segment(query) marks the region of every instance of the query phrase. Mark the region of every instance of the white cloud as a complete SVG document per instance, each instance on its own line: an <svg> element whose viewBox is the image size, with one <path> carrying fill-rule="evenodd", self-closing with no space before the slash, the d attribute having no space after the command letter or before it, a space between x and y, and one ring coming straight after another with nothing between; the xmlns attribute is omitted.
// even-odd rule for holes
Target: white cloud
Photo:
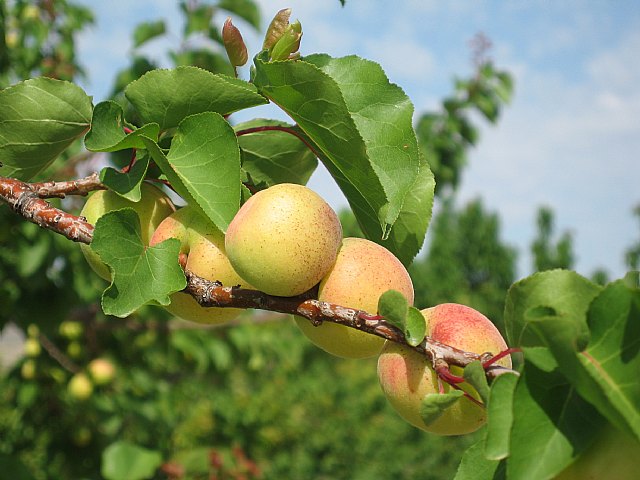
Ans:
<svg viewBox="0 0 640 480"><path fill-rule="evenodd" d="M516 79L517 95L514 104L506 109L497 129L484 128L481 146L472 156L471 166L465 174L463 193L466 199L481 193L492 207L501 210L506 237L525 251L531 239L537 206L546 203L556 210L560 228L573 230L578 254L578 270L589 275L597 266L604 266L616 275L623 274L622 253L637 235L637 228L631 216L631 207L640 201L640 192L637 187L640 176L640 164L637 153L640 149L640 111L639 72L631 60L640 40L640 36L632 33L622 37L620 42L592 56L588 63L588 75L578 79L567 79L563 72L537 71L531 64L520 70ZM521 266L526 272L530 267L526 258Z"/></svg>

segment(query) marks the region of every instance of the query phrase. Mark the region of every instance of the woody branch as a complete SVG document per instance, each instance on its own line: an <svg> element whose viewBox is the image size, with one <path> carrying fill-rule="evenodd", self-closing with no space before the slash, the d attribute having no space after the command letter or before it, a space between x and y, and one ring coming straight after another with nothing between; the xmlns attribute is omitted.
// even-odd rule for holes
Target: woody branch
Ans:
<svg viewBox="0 0 640 480"><path fill-rule="evenodd" d="M207 307L252 308L296 315L306 318L316 326L326 321L353 328L395 342L408 345L403 332L380 317L364 311L317 300L314 290L295 297L277 297L257 291L231 286L224 286L220 282L207 280L185 269L187 284L184 290L195 298L200 305ZM50 205L44 198L61 197L68 195L85 195L89 192L106 188L95 173L82 179L62 182L27 183L12 178L0 177L0 198L18 214L44 228L50 229L74 241L87 244L91 243L94 227L85 218L73 215ZM419 345L411 348L427 357L436 368L455 366L464 367L477 359L486 365L485 371L490 378L512 370L493 364L491 354L479 354L463 351L436 341L427 336Z"/></svg>

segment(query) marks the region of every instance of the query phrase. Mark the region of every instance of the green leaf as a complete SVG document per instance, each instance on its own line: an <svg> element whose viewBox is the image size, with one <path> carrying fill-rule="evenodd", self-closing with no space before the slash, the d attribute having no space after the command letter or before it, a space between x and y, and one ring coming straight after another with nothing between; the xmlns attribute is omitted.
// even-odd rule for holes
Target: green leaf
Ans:
<svg viewBox="0 0 640 480"><path fill-rule="evenodd" d="M240 135L237 140L241 150L242 168L249 176L254 185L260 188L268 187L281 183L293 183L305 185L317 167L317 159L311 150L298 138L290 133L276 130L269 130ZM294 128L293 126L276 120L257 119L252 121L239 124L234 127L236 133L262 127Z"/></svg>
<svg viewBox="0 0 640 480"><path fill-rule="evenodd" d="M569 378L574 381L581 394L598 408L599 412L620 429L626 431L640 441L640 384L637 380L640 364L640 290L628 287L623 279L608 285L602 293L592 303L588 319L591 335L591 340L586 350L576 356L587 375L575 375Z"/></svg>
<svg viewBox="0 0 640 480"><path fill-rule="evenodd" d="M107 213L96 222L93 239L90 246L110 268L113 279L111 284L104 292L102 298L103 311L107 314L122 317L127 316L143 305L154 302L164 306L170 303L169 295L184 288L186 284L184 274L177 260L181 243L176 239L168 239L152 247L145 247L142 241L139 217L133 209L126 208Z"/></svg>
<svg viewBox="0 0 640 480"><path fill-rule="evenodd" d="M430 180L427 167L421 172L417 143L412 126L413 106L400 88L390 83L382 70L377 64L355 57L335 59L325 56L312 56L299 61L265 63L260 57L255 58L256 72L254 81L262 93L281 107L294 119L316 148L316 152L343 191L367 237L379 243L391 235L391 228L398 218L411 191L419 191L420 195L414 198L408 216L413 216L417 197L422 208L418 215L430 215L429 187L423 188ZM415 228L411 227L407 230L408 220L388 248L405 261L414 257L423 242L426 225L423 221Z"/></svg>
<svg viewBox="0 0 640 480"><path fill-rule="evenodd" d="M426 321L422 313L417 308L410 306L407 313L406 322L405 336L408 344L412 346L417 346L423 341L426 335L426 327L427 329Z"/></svg>
<svg viewBox="0 0 640 480"><path fill-rule="evenodd" d="M218 3L218 7L228 11L234 13L246 21L256 29L261 28L260 15L260 10L254 1L250 0L220 0Z"/></svg>
<svg viewBox="0 0 640 480"><path fill-rule="evenodd" d="M52 163L67 147L88 130L91 118L91 100L81 88L71 83L47 78L37 78L24 81L0 91L0 123L2 127L0 134L0 175L24 180L28 180Z"/></svg>
<svg viewBox="0 0 640 480"><path fill-rule="evenodd" d="M137 25L134 30L133 37L134 48L139 47L148 41L164 34L166 30L165 22L159 19L158 21L144 22Z"/></svg>
<svg viewBox="0 0 640 480"><path fill-rule="evenodd" d="M575 341L582 344L588 340L589 335L586 319L586 314L590 303L600 290L600 287L574 272L565 270L553 270L537 273L514 284L509 290L505 305L505 327L509 345L516 346L547 346L533 326L542 323L552 312L554 317L562 319L563 325L559 325L558 329L564 329L564 336L572 332Z"/></svg>
<svg viewBox="0 0 640 480"><path fill-rule="evenodd" d="M186 22L184 31L185 35L189 35L195 32L207 32L209 28L215 10L213 6L204 4L205 5L197 5L189 6L185 3L180 4L186 17Z"/></svg>
<svg viewBox="0 0 640 480"><path fill-rule="evenodd" d="M592 441L604 420L593 407L578 395L575 389L558 370L548 371L541 370L531 363L526 363L521 377L516 386L513 401L513 425L511 430L510 455L507 460L507 477L513 479L553 478L572 462L574 458L587 448Z"/></svg>
<svg viewBox="0 0 640 480"><path fill-rule="evenodd" d="M180 124L172 142L167 158L171 166L204 214L224 233L239 208L241 195L240 154L235 133L227 121L220 115L211 111L186 117Z"/></svg>
<svg viewBox="0 0 640 480"><path fill-rule="evenodd" d="M426 395L421 404L420 411L421 416L426 425L429 425L438 419L444 412L448 408L458 401L464 394L461 390L456 390L452 389L445 393L431 393Z"/></svg>
<svg viewBox="0 0 640 480"><path fill-rule="evenodd" d="M396 221L405 198L414 184L420 168L419 150L413 126L413 118L414 108L409 98L400 87L389 82L384 71L377 63L353 56L334 59L327 55L314 55L303 59L317 66L337 84L343 97L351 117L364 141L369 161L383 187L389 202L383 221L390 225Z"/></svg>
<svg viewBox="0 0 640 480"><path fill-rule="evenodd" d="M107 480L141 480L151 478L157 469L162 463L162 456L160 452L144 448L126 441L117 441L106 448L102 454L101 474Z"/></svg>
<svg viewBox="0 0 640 480"><path fill-rule="evenodd" d="M136 161L128 172L124 173L111 167L105 167L100 173L100 179L102 183L117 193L130 201L137 202L141 199L141 184L145 177L149 164L149 156L145 157Z"/></svg>
<svg viewBox="0 0 640 480"><path fill-rule="evenodd" d="M487 459L494 460L500 460L508 457L510 449L511 428L513 423L513 401L514 393L519 377L514 374L502 374L495 379L492 383L487 406L487 413L488 419L486 435L484 445L484 454Z"/></svg>
<svg viewBox="0 0 640 480"><path fill-rule="evenodd" d="M483 455L483 440L481 439L466 450L459 466L454 480L501 480L505 478L505 471L504 462L488 459Z"/></svg>
<svg viewBox="0 0 640 480"><path fill-rule="evenodd" d="M415 179L414 183L406 197L396 221L391 229L389 237L385 240L376 241L395 254L407 268L423 246L426 233L431 218L435 185L435 180L428 163L421 158L420 170ZM361 224L368 237L372 238L372 224L367 225L365 217Z"/></svg>
<svg viewBox="0 0 640 480"><path fill-rule="evenodd" d="M395 290L388 290L379 297L378 304L378 314L384 317L386 321L395 326L404 332L406 325L406 320L409 306L407 301L403 294Z"/></svg>
<svg viewBox="0 0 640 480"><path fill-rule="evenodd" d="M595 406L602 415L619 428L640 439L640 385L628 380L635 377L640 369L640 326L637 321L640 316L640 300L638 290L627 286L623 280L610 284L603 290L583 280L565 286L569 291L552 288L555 283L550 276L543 283L539 281L534 284L537 297L533 299L529 298L531 306L523 312L529 331L535 334L540 344L548 347L560 370L582 397ZM552 298L542 299L540 292L555 299L568 298L569 302L555 303L553 307L539 305L533 306L538 301L554 302ZM526 305L519 305L518 312L522 312ZM508 300L505 312L510 310ZM601 292L591 303L592 297Z"/></svg>
<svg viewBox="0 0 640 480"><path fill-rule="evenodd" d="M113 101L106 101L98 104L94 109L91 124L91 128L85 138L85 145L88 150L98 152L110 152L133 148L144 148L145 144L140 138L144 136L153 140L157 140L160 130L159 125L154 123L146 124L130 133L125 133L124 129L125 125L122 107L117 103Z"/></svg>
<svg viewBox="0 0 640 480"><path fill-rule="evenodd" d="M486 378L486 374L481 362L476 360L472 362L463 369L463 378L472 386L473 386L480 396L484 404L488 404L489 396L489 386Z"/></svg>
<svg viewBox="0 0 640 480"><path fill-rule="evenodd" d="M170 70L153 70L127 86L124 92L127 98L139 113L144 123L158 123L162 130L175 127L185 118L191 115L204 112L216 112L224 116L239 110L267 103L264 97L258 94L255 88L247 82L220 74L215 74L199 68L186 66Z"/></svg>

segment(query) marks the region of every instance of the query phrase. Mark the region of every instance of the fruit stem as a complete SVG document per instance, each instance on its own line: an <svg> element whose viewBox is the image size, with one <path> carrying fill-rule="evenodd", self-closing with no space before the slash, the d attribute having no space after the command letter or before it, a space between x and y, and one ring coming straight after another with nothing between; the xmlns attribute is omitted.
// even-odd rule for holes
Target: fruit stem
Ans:
<svg viewBox="0 0 640 480"><path fill-rule="evenodd" d="M482 363L482 365L485 370L496 362L505 357L513 353L521 353L523 349L517 348L509 348L500 352L488 360Z"/></svg>

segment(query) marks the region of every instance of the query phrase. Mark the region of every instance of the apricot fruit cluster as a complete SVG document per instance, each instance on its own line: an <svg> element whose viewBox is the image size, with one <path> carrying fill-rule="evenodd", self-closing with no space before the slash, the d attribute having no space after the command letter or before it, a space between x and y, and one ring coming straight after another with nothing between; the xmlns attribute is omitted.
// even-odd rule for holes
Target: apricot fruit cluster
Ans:
<svg viewBox="0 0 640 480"><path fill-rule="evenodd" d="M380 295L391 289L400 292L411 306L414 300L413 284L405 267L390 251L378 244L362 238L343 238L341 225L337 215L319 195L305 186L284 183L276 185L256 193L243 204L224 233L192 206L176 209L165 194L153 187L144 183L141 202L130 202L109 191L96 192L89 198L82 213L92 223L108 211L129 206L137 211L142 223L142 241L153 246L171 237L180 240L181 265L199 276L229 286L237 285L282 297L298 296L316 287L319 300L372 313L377 312ZM447 392L451 387L440 379L429 360L409 347L345 326L329 322L314 327L306 318L294 317L302 333L317 346L334 355L346 358L364 358L378 355L378 376L383 391L390 403L405 420L422 430L444 435L457 435L476 431L486 420L485 410L479 403L479 394L469 385L463 382L457 386L466 394L427 425L421 414L421 404L427 395ZM421 311L427 327L426 334L435 340L468 352L497 354L508 347L492 322L479 312L463 305L443 304ZM214 324L230 321L243 310L231 308L202 307L189 294L177 292L171 295L171 304L164 308L179 318L201 323ZM83 248L87 260L98 274L108 279L110 272L93 251ZM512 367L508 356L498 361L503 367ZM461 371L452 366L452 375L462 375Z"/></svg>

